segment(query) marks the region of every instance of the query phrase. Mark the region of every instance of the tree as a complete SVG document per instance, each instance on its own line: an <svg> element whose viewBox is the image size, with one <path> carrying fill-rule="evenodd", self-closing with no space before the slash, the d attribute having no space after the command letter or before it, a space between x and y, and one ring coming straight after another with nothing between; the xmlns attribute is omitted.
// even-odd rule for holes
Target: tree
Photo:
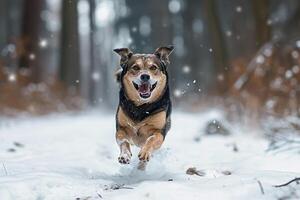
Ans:
<svg viewBox="0 0 300 200"><path fill-rule="evenodd" d="M260 48L260 47L271 39L271 31L270 26L267 24L268 18L269 11L268 13L269 8L268 4L268 0L253 0L253 10L256 26L256 43L258 48Z"/></svg>
<svg viewBox="0 0 300 200"><path fill-rule="evenodd" d="M60 71L60 76L61 80L65 82L67 86L71 86L79 89L78 81L80 81L80 71L79 48L79 44L78 23L77 0L62 0L62 20L61 43L61 48Z"/></svg>
<svg viewBox="0 0 300 200"><path fill-rule="evenodd" d="M220 75L224 78L221 79L223 83L227 83L226 78L226 70L225 70L228 66L227 54L226 47L224 40L224 34L222 34L221 26L219 18L219 14L217 11L215 0L206 0L205 2L207 9L207 18L209 21L209 29L211 34L212 48L213 58L217 75L217 76ZM226 89L227 88L225 84L219 84L218 83L220 92L224 93ZM218 81L218 79L215 80Z"/></svg>
<svg viewBox="0 0 300 200"><path fill-rule="evenodd" d="M40 81L40 75L42 71L42 63L38 55L35 55L36 59L32 59L30 56L31 54L38 54L39 50L39 44L40 40L39 36L41 23L41 12L43 7L44 1L38 0L26 0L23 5L23 18L21 32L21 37L23 45L24 51L21 56L20 61L20 67L25 67L31 69L32 77L32 81L36 82Z"/></svg>
<svg viewBox="0 0 300 200"><path fill-rule="evenodd" d="M2 0L1 2L0 0L0 48L1 48L5 45L7 41L6 42L7 38L7 33L6 29L7 25L7 2L6 0Z"/></svg>
<svg viewBox="0 0 300 200"><path fill-rule="evenodd" d="M93 73L96 73L95 67L96 69L95 56L95 38L96 30L95 17L95 13L96 5L95 0L89 0L90 10L89 9L90 28L90 33L89 38L90 44L89 42L90 52L90 65L89 70L90 68L90 73L89 75L91 76L89 80L89 87L88 91L89 99L92 104L95 104L97 98L95 94L95 85L96 83L94 79L93 78Z"/></svg>

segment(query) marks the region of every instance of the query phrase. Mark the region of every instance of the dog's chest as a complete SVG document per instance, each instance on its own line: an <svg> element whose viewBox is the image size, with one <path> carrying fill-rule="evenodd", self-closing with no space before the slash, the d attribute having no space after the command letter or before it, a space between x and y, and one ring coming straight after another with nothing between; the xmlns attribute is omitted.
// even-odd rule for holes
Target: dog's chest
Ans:
<svg viewBox="0 0 300 200"><path fill-rule="evenodd" d="M134 144L144 142L144 140L150 136L154 131L161 130L165 127L166 121L166 112L164 111L151 115L145 119L139 122L136 122L129 118L124 112L121 107L120 107L118 111L117 118L119 126L126 131L127 136L133 141Z"/></svg>

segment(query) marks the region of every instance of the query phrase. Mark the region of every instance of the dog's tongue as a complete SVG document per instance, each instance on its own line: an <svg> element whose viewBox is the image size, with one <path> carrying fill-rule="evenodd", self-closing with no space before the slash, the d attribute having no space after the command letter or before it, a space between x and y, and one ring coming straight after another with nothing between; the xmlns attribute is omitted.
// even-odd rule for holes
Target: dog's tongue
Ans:
<svg viewBox="0 0 300 200"><path fill-rule="evenodd" d="M142 83L139 88L139 92L142 93L149 93L150 91L150 84L146 83Z"/></svg>

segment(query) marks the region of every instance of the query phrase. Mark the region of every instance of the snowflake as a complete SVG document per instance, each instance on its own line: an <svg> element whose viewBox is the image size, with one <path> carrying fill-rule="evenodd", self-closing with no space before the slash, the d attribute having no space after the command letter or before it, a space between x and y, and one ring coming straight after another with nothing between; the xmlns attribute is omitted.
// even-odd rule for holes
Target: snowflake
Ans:
<svg viewBox="0 0 300 200"><path fill-rule="evenodd" d="M287 70L285 74L286 79L290 79L293 75L292 71L291 70Z"/></svg>
<svg viewBox="0 0 300 200"><path fill-rule="evenodd" d="M30 60L34 60L36 58L35 54L31 53L30 55L29 53L29 58Z"/></svg>
<svg viewBox="0 0 300 200"><path fill-rule="evenodd" d="M224 78L223 74L219 74L217 77L217 78L219 81L223 81L224 79Z"/></svg>
<svg viewBox="0 0 300 200"><path fill-rule="evenodd" d="M94 81L98 81L100 79L100 75L99 72L96 72L92 73L92 78Z"/></svg>
<svg viewBox="0 0 300 200"><path fill-rule="evenodd" d="M241 6L237 6L236 8L236 12L241 13L242 11L242 7Z"/></svg>
<svg viewBox="0 0 300 200"><path fill-rule="evenodd" d="M281 86L283 82L283 80L279 77L278 77L273 81L271 83L271 88L276 89L282 88L281 87Z"/></svg>
<svg viewBox="0 0 300 200"><path fill-rule="evenodd" d="M263 55L259 55L258 57L257 55L256 62L259 64L263 64L265 60L264 56Z"/></svg>
<svg viewBox="0 0 300 200"><path fill-rule="evenodd" d="M300 47L300 40L296 41L296 45L299 49Z"/></svg>
<svg viewBox="0 0 300 200"><path fill-rule="evenodd" d="M132 32L137 32L137 27L135 26L133 27L132 28Z"/></svg>
<svg viewBox="0 0 300 200"><path fill-rule="evenodd" d="M175 89L173 94L174 94L175 97L181 97L182 96L182 92L178 89Z"/></svg>
<svg viewBox="0 0 300 200"><path fill-rule="evenodd" d="M295 74L299 73L300 69L298 65L296 65L292 67L292 70L294 74Z"/></svg>
<svg viewBox="0 0 300 200"><path fill-rule="evenodd" d="M292 56L295 60L296 59L299 57L299 53L298 52L294 50L293 52L292 50Z"/></svg>
<svg viewBox="0 0 300 200"><path fill-rule="evenodd" d="M15 82L17 78L16 75L17 74L12 73L8 75L8 81L11 82Z"/></svg>
<svg viewBox="0 0 300 200"><path fill-rule="evenodd" d="M186 74L190 73L191 70L189 66L185 65L182 70L184 71L182 72Z"/></svg>
<svg viewBox="0 0 300 200"><path fill-rule="evenodd" d="M46 48L48 45L48 41L45 39L41 39L39 43L39 46L42 48Z"/></svg>
<svg viewBox="0 0 300 200"><path fill-rule="evenodd" d="M178 13L180 11L181 7L181 5L179 1L177 0L171 0L169 3L168 7L170 12L176 14L174 13Z"/></svg>
<svg viewBox="0 0 300 200"><path fill-rule="evenodd" d="M226 30L226 35L229 37L233 36L232 35L232 33L229 29L227 32Z"/></svg>
<svg viewBox="0 0 300 200"><path fill-rule="evenodd" d="M276 103L274 100L271 99L266 102L266 107L269 109L273 109Z"/></svg>
<svg viewBox="0 0 300 200"><path fill-rule="evenodd" d="M272 48L267 48L265 49L264 49L263 53L266 57L270 57L272 54Z"/></svg>

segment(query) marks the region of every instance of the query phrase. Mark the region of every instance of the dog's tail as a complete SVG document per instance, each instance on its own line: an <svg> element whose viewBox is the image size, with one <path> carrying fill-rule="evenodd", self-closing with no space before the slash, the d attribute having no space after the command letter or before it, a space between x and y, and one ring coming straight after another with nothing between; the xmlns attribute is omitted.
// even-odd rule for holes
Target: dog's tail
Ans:
<svg viewBox="0 0 300 200"><path fill-rule="evenodd" d="M115 71L115 77L117 82L120 83L121 81L121 74L123 69L121 67L119 68Z"/></svg>

